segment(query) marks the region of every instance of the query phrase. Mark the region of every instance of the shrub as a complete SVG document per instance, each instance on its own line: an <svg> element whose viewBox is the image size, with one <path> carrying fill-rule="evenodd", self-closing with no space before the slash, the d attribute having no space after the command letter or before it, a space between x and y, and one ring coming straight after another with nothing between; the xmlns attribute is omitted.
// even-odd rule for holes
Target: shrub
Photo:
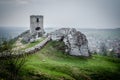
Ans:
<svg viewBox="0 0 120 80"><path fill-rule="evenodd" d="M21 54L21 51L13 51L12 48L12 44L10 42L4 41L0 46L0 79L1 79L5 80L3 79L8 80L16 80L20 79L19 74L20 70L21 72L22 67L26 60L25 57L25 55L22 55L22 57L18 56L18 54Z"/></svg>

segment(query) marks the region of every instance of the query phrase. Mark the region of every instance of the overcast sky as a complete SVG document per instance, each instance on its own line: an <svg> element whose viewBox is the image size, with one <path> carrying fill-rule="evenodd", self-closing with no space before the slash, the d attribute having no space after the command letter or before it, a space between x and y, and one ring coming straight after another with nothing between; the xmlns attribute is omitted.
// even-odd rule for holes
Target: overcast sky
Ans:
<svg viewBox="0 0 120 80"><path fill-rule="evenodd" d="M0 0L0 26L6 26L25 27L29 27L30 25L30 18L29 20L30 15L44 15L44 26L47 27L70 27L89 28L120 28L120 0Z"/></svg>

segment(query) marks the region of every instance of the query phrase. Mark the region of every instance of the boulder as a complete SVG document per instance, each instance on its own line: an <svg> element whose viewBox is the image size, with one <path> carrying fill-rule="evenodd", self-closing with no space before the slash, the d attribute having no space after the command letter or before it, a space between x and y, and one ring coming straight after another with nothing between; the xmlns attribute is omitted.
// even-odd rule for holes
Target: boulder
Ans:
<svg viewBox="0 0 120 80"><path fill-rule="evenodd" d="M90 56L89 50L88 47L88 41L85 35L79 31L78 31L74 28L63 28L59 29L51 33L51 38L52 40L63 41L67 47L66 46L66 50L65 48L66 52L70 54L70 55L81 56Z"/></svg>

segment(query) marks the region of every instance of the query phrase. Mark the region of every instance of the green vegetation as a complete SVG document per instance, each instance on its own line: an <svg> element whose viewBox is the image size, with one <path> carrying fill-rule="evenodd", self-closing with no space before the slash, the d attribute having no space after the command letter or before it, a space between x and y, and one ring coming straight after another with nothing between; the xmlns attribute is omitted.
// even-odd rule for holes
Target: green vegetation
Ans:
<svg viewBox="0 0 120 80"><path fill-rule="evenodd" d="M2 41L2 44L0 44L0 53L4 52L2 51L11 50L12 49L11 44L12 46L11 42L6 41Z"/></svg>
<svg viewBox="0 0 120 80"><path fill-rule="evenodd" d="M26 43L22 41L22 38L17 38L19 39L14 42L12 47L14 48L18 48L20 50L24 50L28 48L30 48L38 44L44 40L46 38L43 37L39 39L38 39L33 42L29 43Z"/></svg>
<svg viewBox="0 0 120 80"><path fill-rule="evenodd" d="M43 37L39 39L34 42L30 43L26 45L26 48L29 48L34 46L38 44L46 38L44 38Z"/></svg>
<svg viewBox="0 0 120 80"><path fill-rule="evenodd" d="M33 54L29 56L28 57L26 64L24 65L20 74L22 77L23 75L23 80L120 80L120 59L108 57L107 56L93 55L93 56L88 58L84 57L71 56L64 52L63 48L64 46L65 48L64 43L61 42L51 41L41 50L35 54Z"/></svg>
<svg viewBox="0 0 120 80"><path fill-rule="evenodd" d="M66 46L65 46L63 42L54 41L50 41L46 46L36 53L28 56L27 57L23 55L23 57L16 56L16 57L11 56L9 57L0 58L0 80L120 80L120 59L116 58L109 57L105 56L96 55L92 55L92 57L83 57L71 56L64 52ZM10 54L12 53L11 48L12 45L8 43L6 41L1 45L0 46L0 53L4 52L2 51L8 51L5 53ZM25 47L28 48L38 44L38 43L42 41L41 38L40 40L33 43L27 44L29 45ZM27 58L27 63L26 61Z"/></svg>
<svg viewBox="0 0 120 80"><path fill-rule="evenodd" d="M12 43L9 41L3 41L2 45L1 43L0 46L0 80L15 80L22 79L19 74L21 70L21 69L24 64L26 60L24 59L26 59L25 56L24 54L22 57L16 56L11 55L14 53L17 54L22 53L18 51L13 51L12 48L13 43Z"/></svg>

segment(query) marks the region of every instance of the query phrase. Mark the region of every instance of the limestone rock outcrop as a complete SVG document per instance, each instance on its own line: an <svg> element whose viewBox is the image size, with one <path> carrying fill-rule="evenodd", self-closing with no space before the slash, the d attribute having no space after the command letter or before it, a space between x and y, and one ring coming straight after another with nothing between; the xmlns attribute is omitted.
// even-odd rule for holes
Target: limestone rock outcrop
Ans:
<svg viewBox="0 0 120 80"><path fill-rule="evenodd" d="M88 47L88 41L85 35L83 34L79 31L78 31L74 28L63 28L59 29L55 31L50 34L51 35L51 39L54 40L60 41L64 41L65 45L67 46L65 50L67 50L65 51L71 55L80 56L90 56L89 50Z"/></svg>

